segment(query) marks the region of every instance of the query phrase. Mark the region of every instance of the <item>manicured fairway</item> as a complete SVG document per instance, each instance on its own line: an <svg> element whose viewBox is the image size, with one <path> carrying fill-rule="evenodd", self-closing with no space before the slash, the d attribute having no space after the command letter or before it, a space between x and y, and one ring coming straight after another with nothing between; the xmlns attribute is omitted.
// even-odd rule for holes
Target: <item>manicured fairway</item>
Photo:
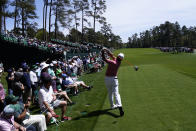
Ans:
<svg viewBox="0 0 196 131"><path fill-rule="evenodd" d="M105 69L98 73L84 75L80 79L84 80L88 84L95 86L91 91L83 91L77 96L70 97L72 100L76 102L76 105L68 106L67 115L72 116L73 120L62 123L57 127L54 125L48 126L48 131L56 131L54 130L63 131L67 130L74 131L196 131L196 54L179 54L163 53L155 49L124 49L115 51L115 55L122 51L125 55L125 59L120 67L118 76L120 85L120 92L125 113L124 117L119 117L119 110L109 110L109 103L106 89L104 83L104 79ZM127 61L132 64L139 66L139 71L134 71L133 67L132 67L124 61ZM32 106L32 113L39 113L39 108ZM60 110L56 110L60 115Z"/></svg>
<svg viewBox="0 0 196 131"><path fill-rule="evenodd" d="M120 82L120 92L125 112L125 117L114 118L114 114L119 114L119 110L110 111L111 114L100 115L95 126L93 130L99 131L108 130L117 131L121 130L144 131L192 131L196 130L196 94L196 55L192 54L170 54L166 53L164 54L151 49L131 49L127 50L122 50L117 52L124 52L126 55L126 60L135 64L140 68L138 72L134 71L133 68L124 63L122 67L120 68L118 77ZM109 108L109 103L107 98L102 108L103 110Z"/></svg>
<svg viewBox="0 0 196 131"><path fill-rule="evenodd" d="M79 96L71 98L78 103L72 107L68 107L68 112L67 114L73 117L72 121L65 122L60 124L60 127L56 128L54 125L49 127L49 130L77 130L109 131L129 131L127 130L136 131L195 131L196 129L195 123L196 123L196 54L178 54L162 53L158 50L154 49L123 49L115 52L116 55L120 52L125 53L125 60L120 68L118 76L120 84L120 92L125 113L125 117L119 117L119 110L109 110L109 102L107 96L107 92L104 83L104 78L105 68L102 72L86 75L80 79L82 79L89 84L93 84L94 88L90 91L82 92ZM126 63L125 61L139 66L139 71L134 71L133 67Z"/></svg>

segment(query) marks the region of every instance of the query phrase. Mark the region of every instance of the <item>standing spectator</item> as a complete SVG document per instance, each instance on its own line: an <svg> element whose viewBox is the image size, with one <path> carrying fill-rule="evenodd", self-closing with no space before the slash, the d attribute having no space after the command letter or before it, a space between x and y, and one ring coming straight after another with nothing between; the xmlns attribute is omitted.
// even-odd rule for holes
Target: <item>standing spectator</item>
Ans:
<svg viewBox="0 0 196 131"><path fill-rule="evenodd" d="M22 64L23 71L23 75L22 82L24 86L25 91L23 99L23 102L26 103L29 97L31 100L32 93L31 82L30 78L29 69L28 65L24 64L23 66Z"/></svg>
<svg viewBox="0 0 196 131"><path fill-rule="evenodd" d="M13 95L19 97L19 101L22 102L23 102L24 92L24 86L21 81L23 76L23 72L15 72L14 75L13 92Z"/></svg>
<svg viewBox="0 0 196 131"><path fill-rule="evenodd" d="M8 94L13 94L13 88L14 76L14 72L11 68L7 70L8 74L6 77L6 79L8 86Z"/></svg>
<svg viewBox="0 0 196 131"><path fill-rule="evenodd" d="M35 72L35 70L38 68L36 67L38 66L34 65L33 64L32 69L29 73L31 82L32 92L32 101L34 104L35 100L36 90L38 86L38 78Z"/></svg>

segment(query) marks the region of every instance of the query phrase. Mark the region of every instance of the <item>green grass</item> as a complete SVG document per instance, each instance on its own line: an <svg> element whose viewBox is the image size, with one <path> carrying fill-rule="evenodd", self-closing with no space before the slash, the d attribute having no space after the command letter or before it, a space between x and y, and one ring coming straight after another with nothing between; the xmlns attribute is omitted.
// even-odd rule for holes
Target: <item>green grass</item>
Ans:
<svg viewBox="0 0 196 131"><path fill-rule="evenodd" d="M134 131L195 131L196 129L195 123L196 123L196 80L196 54L184 54L186 53L179 54L163 53L155 49L124 49L115 51L115 55L122 51L125 55L125 59L120 67L118 76L120 85L119 87L122 100L123 107L125 111L125 116L119 117L119 110L108 110L109 106L109 102L106 89L104 83L104 79L105 69L98 73L84 75L80 79L84 80L87 84L91 84L95 87L90 91L81 92L78 96L71 97L72 100L76 102L76 105L68 106L67 113L68 116L72 116L73 120L62 123L58 128L54 125L48 126L49 131L59 130L60 131L66 130L77 131L125 131L129 130ZM132 64L139 66L139 71L134 71L133 67L124 61L127 61ZM39 112L39 109L34 109L31 113ZM60 109L56 110L60 115Z"/></svg>
<svg viewBox="0 0 196 131"><path fill-rule="evenodd" d="M97 123L94 130L111 130L115 131L122 130L145 131L192 131L196 130L195 124L196 120L196 106L195 102L196 98L195 92L196 94L196 67L196 54L178 54L162 53L156 50L152 49L127 49L117 51L116 54L120 52L124 52L126 60L139 66L139 71L135 71L128 64L124 62L119 71L118 77L120 82L120 92L124 109L125 111L125 116L121 118L115 118L109 115L105 115L99 116ZM109 108L109 103L107 99L104 104L103 109ZM115 114L119 114L118 110L110 111Z"/></svg>

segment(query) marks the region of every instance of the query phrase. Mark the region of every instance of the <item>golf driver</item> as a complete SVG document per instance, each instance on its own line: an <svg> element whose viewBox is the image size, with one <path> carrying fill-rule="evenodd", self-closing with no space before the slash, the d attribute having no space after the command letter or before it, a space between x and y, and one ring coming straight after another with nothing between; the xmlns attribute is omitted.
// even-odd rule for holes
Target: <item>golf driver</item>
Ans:
<svg viewBox="0 0 196 131"><path fill-rule="evenodd" d="M131 66L133 66L134 70L137 71L138 71L139 67L135 65L135 66L129 62L125 60L124 61Z"/></svg>
<svg viewBox="0 0 196 131"><path fill-rule="evenodd" d="M134 70L137 71L139 70L139 67L135 65L135 66L129 62L125 60L124 60L128 65L133 66ZM102 50L106 49L104 46L101 51L102 53Z"/></svg>

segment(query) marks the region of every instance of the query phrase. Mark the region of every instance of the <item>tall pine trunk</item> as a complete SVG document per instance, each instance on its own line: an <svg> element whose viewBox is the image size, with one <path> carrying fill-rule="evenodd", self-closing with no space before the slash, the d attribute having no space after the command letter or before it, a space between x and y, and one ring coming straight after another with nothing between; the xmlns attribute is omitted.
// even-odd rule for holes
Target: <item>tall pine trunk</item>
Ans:
<svg viewBox="0 0 196 131"><path fill-rule="evenodd" d="M24 7L22 7L22 32L23 38L25 36L24 27L24 18L25 20L24 15ZM24 0L23 1L24 3Z"/></svg>
<svg viewBox="0 0 196 131"><path fill-rule="evenodd" d="M48 4L48 0L46 0L45 15L45 39L47 42L47 29L46 31L47 23L47 10Z"/></svg>
<svg viewBox="0 0 196 131"><path fill-rule="evenodd" d="M18 0L16 0L16 3L14 15L14 33L16 33L16 24L17 22L16 23L17 19L17 12L18 8L17 10L18 2Z"/></svg>
<svg viewBox="0 0 196 131"><path fill-rule="evenodd" d="M57 39L57 20L58 14L57 10L58 6L56 6L56 11L55 24L55 39Z"/></svg>
<svg viewBox="0 0 196 131"><path fill-rule="evenodd" d="M75 33L76 39L75 37L75 42L78 42L78 35L77 30L78 32L77 27L77 15L75 11Z"/></svg>
<svg viewBox="0 0 196 131"><path fill-rule="evenodd" d="M96 7L97 9L96 5L96 1L95 4L94 2L95 6L94 9L95 7L94 12L94 19L93 32L94 30L93 39L94 44L95 42L95 38L96 40L95 35L95 30L96 18Z"/></svg>
<svg viewBox="0 0 196 131"><path fill-rule="evenodd" d="M3 19L4 25L4 32L6 32L6 17L5 14L3 18L5 19Z"/></svg>
<svg viewBox="0 0 196 131"><path fill-rule="evenodd" d="M0 6L0 33L2 33L2 24L3 26L2 19L2 13L3 11L1 3Z"/></svg>
<svg viewBox="0 0 196 131"><path fill-rule="evenodd" d="M45 31L44 29L45 25L44 27L45 21L45 4L44 2L43 11L43 40L45 40Z"/></svg>
<svg viewBox="0 0 196 131"><path fill-rule="evenodd" d="M84 40L84 11L82 7L82 44Z"/></svg>
<svg viewBox="0 0 196 131"><path fill-rule="evenodd" d="M51 12L52 8L52 2L54 1L51 0L50 5L49 20L49 41L51 38L51 14L52 10Z"/></svg>
<svg viewBox="0 0 196 131"><path fill-rule="evenodd" d="M94 12L94 23L93 28L95 34L95 30L96 18L96 10L97 6L96 8L96 3L95 1L95 5L94 9L95 7Z"/></svg>
<svg viewBox="0 0 196 131"><path fill-rule="evenodd" d="M2 33L2 15L1 15L1 11L0 11L0 33ZM1 10L1 9L0 9Z"/></svg>

